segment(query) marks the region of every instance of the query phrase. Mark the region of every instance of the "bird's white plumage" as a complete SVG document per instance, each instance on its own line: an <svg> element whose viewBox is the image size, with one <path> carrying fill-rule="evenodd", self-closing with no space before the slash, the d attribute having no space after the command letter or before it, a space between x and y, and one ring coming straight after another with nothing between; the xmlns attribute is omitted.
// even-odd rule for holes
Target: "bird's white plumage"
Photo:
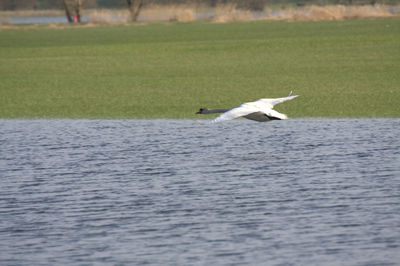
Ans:
<svg viewBox="0 0 400 266"><path fill-rule="evenodd" d="M235 108L232 109L222 114L213 120L211 122L219 122L227 120L231 120L240 117L253 116L259 117L261 120L264 115L266 121L271 120L271 118L276 119L287 119L286 115L273 110L274 105L281 103L285 101L294 99L299 95L294 95L290 96L282 98L263 98L253 102L244 103ZM260 119L256 121L261 121ZM251 118L249 119L256 120Z"/></svg>

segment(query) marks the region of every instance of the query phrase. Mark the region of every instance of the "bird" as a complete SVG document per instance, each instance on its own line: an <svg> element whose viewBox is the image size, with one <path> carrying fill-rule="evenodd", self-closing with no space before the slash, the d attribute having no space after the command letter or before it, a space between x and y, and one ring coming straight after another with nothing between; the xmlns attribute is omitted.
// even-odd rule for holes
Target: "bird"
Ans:
<svg viewBox="0 0 400 266"><path fill-rule="evenodd" d="M288 119L288 116L273 110L274 105L281 103L288 100L292 100L300 95L292 95L292 90L287 97L279 98L262 98L256 101L252 102L247 102L240 105L235 108L231 109L216 109L200 108L196 114L202 114L223 113L211 121L212 123L235 119L235 118L242 117L259 122L266 122L274 120L283 120Z"/></svg>

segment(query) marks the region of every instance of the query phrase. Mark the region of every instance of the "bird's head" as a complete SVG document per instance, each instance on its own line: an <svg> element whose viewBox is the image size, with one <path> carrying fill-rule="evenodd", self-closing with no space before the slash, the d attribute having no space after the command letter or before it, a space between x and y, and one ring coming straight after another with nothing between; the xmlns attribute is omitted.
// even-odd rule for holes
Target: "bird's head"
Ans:
<svg viewBox="0 0 400 266"><path fill-rule="evenodd" d="M198 114L202 114L207 113L208 109L209 108L200 108L198 112L195 113Z"/></svg>

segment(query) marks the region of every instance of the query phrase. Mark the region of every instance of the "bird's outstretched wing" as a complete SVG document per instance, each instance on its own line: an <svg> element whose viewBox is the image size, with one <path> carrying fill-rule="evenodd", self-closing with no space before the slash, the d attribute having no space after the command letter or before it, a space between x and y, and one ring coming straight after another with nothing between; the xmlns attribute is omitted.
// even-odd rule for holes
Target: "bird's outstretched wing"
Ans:
<svg viewBox="0 0 400 266"><path fill-rule="evenodd" d="M281 103L288 100L292 100L300 95L295 95L291 96L292 92L287 97L279 98L266 98L260 99L254 102L243 103L243 104L224 113L219 116L210 122L218 122L235 119L236 118L246 116L253 113L262 113L270 117L282 119L287 119L287 116L276 111L272 109L276 104Z"/></svg>
<svg viewBox="0 0 400 266"><path fill-rule="evenodd" d="M295 95L291 96L292 92L290 92L289 96L280 98L265 98L258 100L260 102L264 104L270 108L273 108L274 106L275 105L286 101L291 100L299 96L300 95Z"/></svg>
<svg viewBox="0 0 400 266"><path fill-rule="evenodd" d="M281 98L270 99L272 100L271 103L273 106L277 104L281 103L285 101L291 100L299 96L300 95L292 95L294 96L290 96Z"/></svg>
<svg viewBox="0 0 400 266"><path fill-rule="evenodd" d="M211 121L212 122L219 122L223 121L230 120L250 114L255 112L259 112L260 110L255 106L250 103L245 103L224 113L220 115Z"/></svg>

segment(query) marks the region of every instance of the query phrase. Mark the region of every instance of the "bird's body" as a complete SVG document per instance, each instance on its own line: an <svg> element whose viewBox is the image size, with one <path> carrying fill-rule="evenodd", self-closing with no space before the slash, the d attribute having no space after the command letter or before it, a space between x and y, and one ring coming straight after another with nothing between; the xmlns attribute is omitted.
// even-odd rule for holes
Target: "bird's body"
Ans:
<svg viewBox="0 0 400 266"><path fill-rule="evenodd" d="M281 120L288 119L287 115L279 113L273 109L274 105L289 100L296 98L298 95L291 96L290 92L289 96L281 98L263 98L253 102L244 103L235 108L231 109L213 109L201 108L197 114L223 113L211 122L217 122L234 119L239 117L243 117L252 120L260 122L266 122L274 120Z"/></svg>

